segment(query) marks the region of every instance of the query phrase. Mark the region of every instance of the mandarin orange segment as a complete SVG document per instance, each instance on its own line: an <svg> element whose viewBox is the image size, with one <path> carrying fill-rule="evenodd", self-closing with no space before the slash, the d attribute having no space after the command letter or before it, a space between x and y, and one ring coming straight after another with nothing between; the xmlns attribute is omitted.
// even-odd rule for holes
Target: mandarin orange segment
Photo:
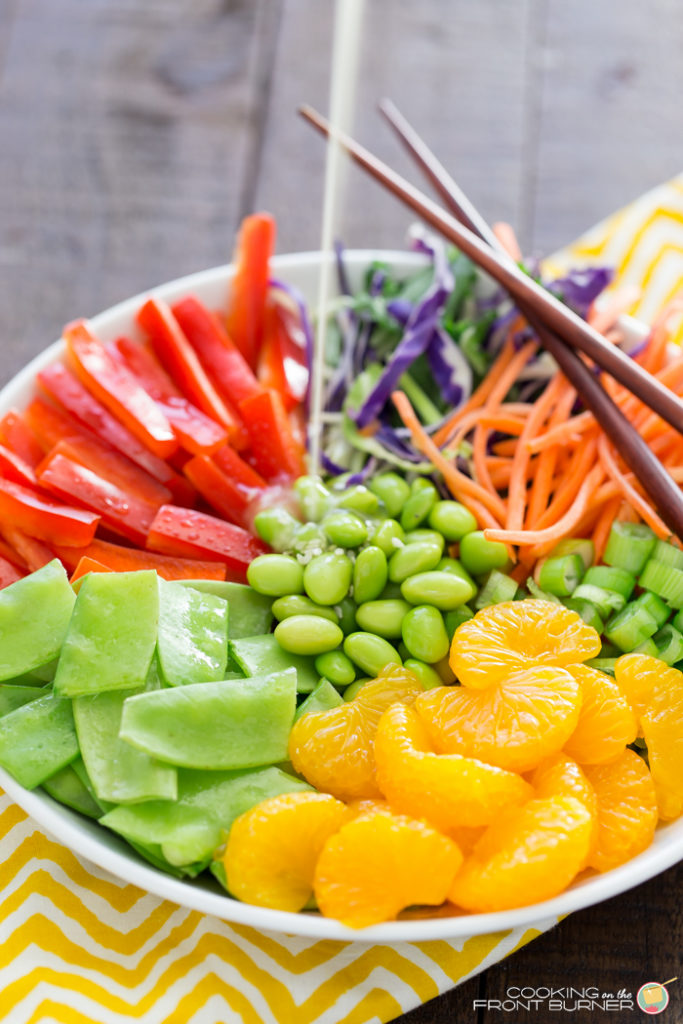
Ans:
<svg viewBox="0 0 683 1024"><path fill-rule="evenodd" d="M318 790L330 793L342 800L373 799L382 797L375 778L374 739L380 717L387 707L397 702L409 703L424 691L414 675L400 666L391 665L376 679L365 684L353 700L329 711L311 712L294 723L289 739L289 757L296 771Z"/></svg>
<svg viewBox="0 0 683 1024"><path fill-rule="evenodd" d="M592 824L589 854L594 850L597 839L597 799L590 783L578 763L565 753L561 752L545 759L536 769L530 779L537 797L544 798L559 796L571 796L583 803L591 815Z"/></svg>
<svg viewBox="0 0 683 1024"><path fill-rule="evenodd" d="M474 827L488 824L507 806L522 803L533 795L531 787L518 775L467 757L437 754L432 751L425 728L414 709L397 703L385 711L380 721L375 740L375 753L378 785L393 809L417 818L424 818L440 830L448 832L458 826Z"/></svg>
<svg viewBox="0 0 683 1024"><path fill-rule="evenodd" d="M590 666L584 665L568 666L568 671L582 684L583 700L576 728L565 745L565 752L581 764L598 764L612 760L620 755L627 746L635 740L637 733L637 721L624 692L614 679Z"/></svg>
<svg viewBox="0 0 683 1024"><path fill-rule="evenodd" d="M402 909L416 905L438 906L443 904L462 860L462 855L454 842L423 822L392 813L380 812L360 817L344 826L325 843L315 870L314 890L317 903L323 915L338 919L349 927L360 928L394 919Z"/></svg>
<svg viewBox="0 0 683 1024"><path fill-rule="evenodd" d="M602 645L598 633L584 622L577 613L559 604L541 600L522 600L502 603L485 608L456 629L451 645L450 664L458 680L465 686L481 688L500 682L511 674L532 666L543 665L560 667L581 662L598 654Z"/></svg>
<svg viewBox="0 0 683 1024"><path fill-rule="evenodd" d="M343 825L348 813L345 805L331 796L319 793L300 792L277 796L263 801L236 819L231 828L224 855L227 885L232 895L246 903L293 912L303 909L312 895L315 865L326 840Z"/></svg>
<svg viewBox="0 0 683 1024"><path fill-rule="evenodd" d="M422 693L415 702L415 708L423 722L432 745L439 754L455 754L476 759L509 771L526 772L536 767L543 758L561 749L576 728L581 704L581 687L577 680L563 668L537 666L518 672L485 689L476 689L458 686L437 688Z"/></svg>
<svg viewBox="0 0 683 1024"><path fill-rule="evenodd" d="M658 659L642 655L627 655L617 661L615 671L639 717L641 730L647 745L650 769L656 792L660 818L666 820L677 818L683 813L683 673L665 664Z"/></svg>
<svg viewBox="0 0 683 1024"><path fill-rule="evenodd" d="M450 890L449 899L466 910L483 913L509 909L545 900L557 895L570 884L585 862L591 842L592 818L584 803L571 796L557 796L544 799L533 799L519 808L512 808L502 814L497 822L487 828L458 873Z"/></svg>
<svg viewBox="0 0 683 1024"><path fill-rule="evenodd" d="M597 799L598 821L596 846L589 859L590 866L600 871L605 871L618 866L640 853L651 844L657 820L657 804L654 784L649 770L642 758L627 748L619 758L607 764L584 766L584 772L594 790Z"/></svg>

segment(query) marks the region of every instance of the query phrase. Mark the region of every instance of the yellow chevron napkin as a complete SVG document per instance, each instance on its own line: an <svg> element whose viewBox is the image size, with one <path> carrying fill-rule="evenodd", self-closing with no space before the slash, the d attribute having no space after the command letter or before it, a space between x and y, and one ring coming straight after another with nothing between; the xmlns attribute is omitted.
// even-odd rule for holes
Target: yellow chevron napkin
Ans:
<svg viewBox="0 0 683 1024"><path fill-rule="evenodd" d="M194 1024L365 1024L389 1021L491 966L558 922L549 920L530 928L467 939L379 946L315 940L263 933L172 905L87 864L42 831L0 789L0 1021L4 1024ZM647 321L683 287L683 175L649 193L599 225L545 264L552 271L587 262L616 266L618 282L636 285L642 291L631 312Z"/></svg>

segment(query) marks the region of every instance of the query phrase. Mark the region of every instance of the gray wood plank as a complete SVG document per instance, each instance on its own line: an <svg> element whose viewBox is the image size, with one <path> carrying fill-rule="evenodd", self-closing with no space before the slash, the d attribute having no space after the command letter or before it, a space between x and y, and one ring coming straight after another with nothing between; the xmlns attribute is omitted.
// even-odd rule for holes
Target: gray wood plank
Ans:
<svg viewBox="0 0 683 1024"><path fill-rule="evenodd" d="M527 134L525 108L528 19L535 0L503 5L493 0L423 0L418 4L405 0L374 0L366 5L365 44L362 53L355 134L396 167L415 178L415 172L375 110L376 100L388 94L419 128L489 219L519 219L521 156ZM268 115L266 140L256 198L257 205L271 209L278 217L281 251L319 246L325 148L317 134L294 115L298 103L308 102L327 112L332 5L313 0L285 0ZM402 246L412 216L355 168L350 171L340 231L347 244L363 246Z"/></svg>
<svg viewBox="0 0 683 1024"><path fill-rule="evenodd" d="M577 0L547 0L547 20L541 28L541 43L537 58L542 64L541 116L535 181L531 182L535 194L533 242L537 252L552 251L639 194L679 172L683 163L683 61L683 18L680 0L653 0L645 6L638 0Z"/></svg>

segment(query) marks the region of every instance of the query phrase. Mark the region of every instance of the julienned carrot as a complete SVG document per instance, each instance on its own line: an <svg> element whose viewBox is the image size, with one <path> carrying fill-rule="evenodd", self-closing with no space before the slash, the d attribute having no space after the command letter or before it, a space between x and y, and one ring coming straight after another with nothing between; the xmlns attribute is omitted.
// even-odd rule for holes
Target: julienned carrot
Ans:
<svg viewBox="0 0 683 1024"><path fill-rule="evenodd" d="M527 420L514 458L508 493L508 509L506 521L506 530L520 530L524 523L526 500L526 472L530 457L525 442L537 432L546 420L558 397L563 383L563 378L558 373L542 393Z"/></svg>
<svg viewBox="0 0 683 1024"><path fill-rule="evenodd" d="M534 524L533 529L540 530L547 528L567 511L577 496L587 474L595 463L597 451L597 440L593 437L585 443L582 447L577 449L563 477L561 486L557 487L554 495L548 507Z"/></svg>
<svg viewBox="0 0 683 1024"><path fill-rule="evenodd" d="M625 476L618 467L616 459L606 436L602 434L598 441L598 450L601 462L607 475L611 477L621 490L623 495L630 503L643 519L654 531L660 538L664 539L669 536L670 530L657 514L647 500L641 496L635 488L627 481Z"/></svg>
<svg viewBox="0 0 683 1024"><path fill-rule="evenodd" d="M557 445L540 453L536 466L536 470L533 481L525 521L526 528L533 529L541 515L548 506L552 494L554 477L558 465L560 452ZM570 414L576 399L576 390L565 381L564 393L559 398L555 409L549 421L550 428L567 419Z"/></svg>

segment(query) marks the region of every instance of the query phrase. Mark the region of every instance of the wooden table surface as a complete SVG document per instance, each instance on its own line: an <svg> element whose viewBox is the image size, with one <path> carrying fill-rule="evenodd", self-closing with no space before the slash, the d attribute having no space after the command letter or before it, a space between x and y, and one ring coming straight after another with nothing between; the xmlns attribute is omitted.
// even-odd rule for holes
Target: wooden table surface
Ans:
<svg viewBox="0 0 683 1024"><path fill-rule="evenodd" d="M3 358L0 376L5 381L58 334L62 324L168 279L229 260L239 219L253 208L269 208L278 218L280 252L318 247L324 154L320 140L294 114L303 100L326 110L332 0L4 0L0 4L0 330ZM377 98L389 94L422 131L488 218L512 221L527 252L547 253L630 199L680 170L683 22L680 0L462 0L368 0L356 134L401 169L413 173L373 108ZM473 1009L473 999L503 999L507 986L598 987L601 991L636 990L642 983L682 973L681 867L611 901L575 915L509 960L405 1017L406 1024L511 1021L510 1012ZM341 232L348 244L402 246L409 219L391 198L351 171ZM666 1022L683 1024L683 981L672 987ZM514 1022L544 1020L543 1013L519 1011ZM605 1020L635 1020L635 1014L601 1014ZM578 1024L596 1019L584 1011L571 1015Z"/></svg>

